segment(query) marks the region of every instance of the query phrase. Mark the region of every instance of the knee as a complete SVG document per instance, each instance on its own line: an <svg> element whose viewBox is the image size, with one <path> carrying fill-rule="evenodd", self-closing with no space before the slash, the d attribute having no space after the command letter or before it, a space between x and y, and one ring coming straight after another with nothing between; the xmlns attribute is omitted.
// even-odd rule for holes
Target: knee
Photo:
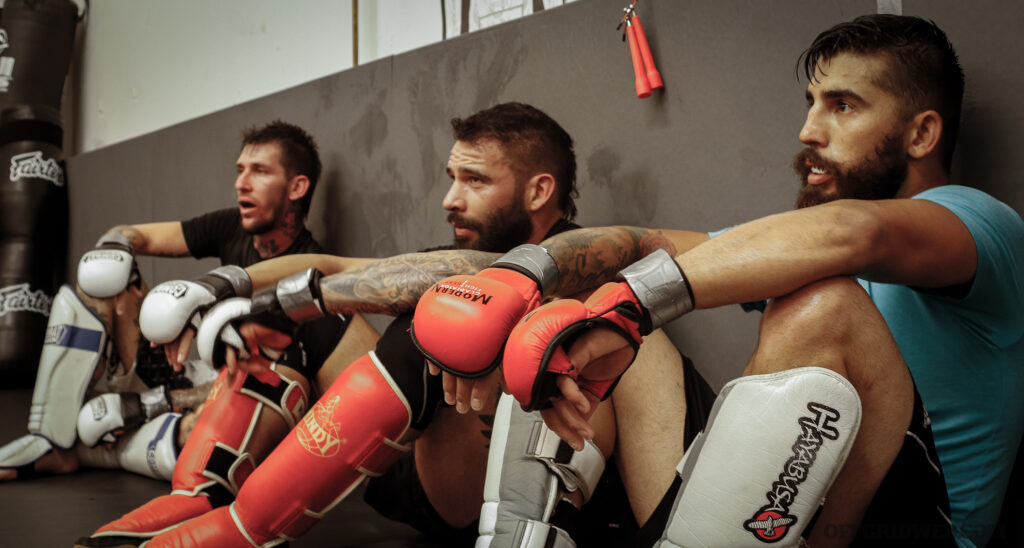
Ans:
<svg viewBox="0 0 1024 548"><path fill-rule="evenodd" d="M854 329L863 329L865 321L877 313L869 297L862 287L852 278L836 277L818 281L803 287L792 293L772 300L766 309L761 322L762 334L775 330L781 329L790 334L797 333L804 333L819 340L830 337L843 337Z"/></svg>

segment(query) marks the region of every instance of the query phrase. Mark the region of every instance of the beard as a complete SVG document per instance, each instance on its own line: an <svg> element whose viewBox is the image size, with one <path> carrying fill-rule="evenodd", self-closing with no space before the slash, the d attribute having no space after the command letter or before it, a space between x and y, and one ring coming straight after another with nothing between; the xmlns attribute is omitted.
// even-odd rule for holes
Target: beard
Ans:
<svg viewBox="0 0 1024 548"><path fill-rule="evenodd" d="M845 169L837 163L821 157L817 150L807 147L795 157L793 166L800 178L802 185L796 203L796 208L804 208L829 202L840 199L852 199L875 200L895 198L908 173L908 160L902 146L902 136L897 132L885 137L875 150L874 158L868 158L853 166ZM829 192L821 187L808 184L807 179L810 172L810 164L823 169L835 179L835 192Z"/></svg>
<svg viewBox="0 0 1024 548"><path fill-rule="evenodd" d="M271 206L272 212L270 218L253 220L251 224L247 227L244 222L242 227L244 231L253 236L260 236L265 234L280 226L288 225L292 217L289 216L298 208L294 204L290 204L285 197L282 202Z"/></svg>
<svg viewBox="0 0 1024 548"><path fill-rule="evenodd" d="M243 230L249 234L255 236L263 235L270 231L274 226L274 219L262 220L248 227L243 226Z"/></svg>
<svg viewBox="0 0 1024 548"><path fill-rule="evenodd" d="M454 241L455 247L459 249L470 249L488 252L505 252L516 246L527 242L533 229L530 217L524 207L519 202L514 202L498 210L480 221L472 220L453 212L448 215L447 221L473 230L478 234L478 238L474 241L468 238L455 236Z"/></svg>

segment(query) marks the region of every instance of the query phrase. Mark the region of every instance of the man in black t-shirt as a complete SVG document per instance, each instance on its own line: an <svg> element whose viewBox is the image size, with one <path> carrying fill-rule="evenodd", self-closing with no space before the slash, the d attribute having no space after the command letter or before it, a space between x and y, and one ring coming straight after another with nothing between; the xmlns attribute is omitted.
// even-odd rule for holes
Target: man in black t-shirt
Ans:
<svg viewBox="0 0 1024 548"><path fill-rule="evenodd" d="M217 373L186 359L194 330L186 330L179 343L160 350L139 333L140 302L148 290L135 265L134 255L177 257L218 257L223 265L248 266L264 259L291 254L324 252L303 224L321 169L316 142L299 127L278 121L245 132L236 167L237 206L182 221L121 225L108 230L80 262L77 288L64 287L56 298L37 380L29 426L30 434L0 448L0 479L26 478L41 473L69 473L81 466L120 467L156 478L170 479L180 450L199 418ZM335 316L304 326L306 333L279 360L276 371L289 393L279 394L250 378L243 391L219 390L236 398L291 398L285 413L252 413L253 439L280 438L303 411L311 385L321 366L338 367L373 345L378 333L360 318L343 318ZM242 270L223 266L204 278L246 294L258 280L249 280ZM256 462L265 455L249 447L250 458ZM96 397L82 407L84 397L99 393Z"/></svg>

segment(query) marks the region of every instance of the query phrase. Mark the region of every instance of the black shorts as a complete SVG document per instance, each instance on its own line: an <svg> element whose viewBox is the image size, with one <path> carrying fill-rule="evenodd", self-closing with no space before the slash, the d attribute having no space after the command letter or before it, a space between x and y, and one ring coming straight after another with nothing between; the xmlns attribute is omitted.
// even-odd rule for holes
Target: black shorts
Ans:
<svg viewBox="0 0 1024 548"><path fill-rule="evenodd" d="M830 526L824 532L825 536L853 538L852 546L891 547L916 545L933 547L956 546L950 522L950 510L946 486L935 446L928 416L916 387L913 415L901 449L868 508L859 528Z"/></svg>

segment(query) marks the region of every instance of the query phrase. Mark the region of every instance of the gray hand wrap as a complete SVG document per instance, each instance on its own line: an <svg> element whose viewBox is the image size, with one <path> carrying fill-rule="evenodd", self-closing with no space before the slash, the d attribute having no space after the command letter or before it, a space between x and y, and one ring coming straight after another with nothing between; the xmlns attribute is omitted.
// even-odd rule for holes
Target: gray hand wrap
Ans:
<svg viewBox="0 0 1024 548"><path fill-rule="evenodd" d="M236 265L226 265L214 269L195 281L202 282L215 286L212 292L219 300L228 297L238 296L239 297L251 297L253 289L251 279L245 269ZM216 287L220 281L226 282L230 286L230 290L225 287Z"/></svg>
<svg viewBox="0 0 1024 548"><path fill-rule="evenodd" d="M619 275L630 287L641 304L649 314L653 330L694 309L695 305L692 290L685 276L673 258L662 248L620 271Z"/></svg>
<svg viewBox="0 0 1024 548"><path fill-rule="evenodd" d="M558 268L554 260L543 247L532 244L524 244L514 248L495 261L491 266L513 269L530 276L537 282L542 296L547 296L547 292L554 289L558 281Z"/></svg>
<svg viewBox="0 0 1024 548"><path fill-rule="evenodd" d="M319 281L322 275L317 269L311 269L283 278L278 282L275 293L281 308L287 316L297 323L303 323L325 316L325 311L321 297L319 286Z"/></svg>

